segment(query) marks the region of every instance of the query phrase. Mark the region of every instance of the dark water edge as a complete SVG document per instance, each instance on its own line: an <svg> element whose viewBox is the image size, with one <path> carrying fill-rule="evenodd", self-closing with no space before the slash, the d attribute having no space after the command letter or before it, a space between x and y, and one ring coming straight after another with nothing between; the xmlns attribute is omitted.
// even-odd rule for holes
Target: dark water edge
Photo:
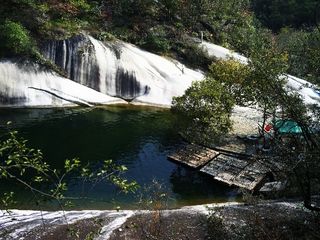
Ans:
<svg viewBox="0 0 320 240"><path fill-rule="evenodd" d="M62 168L65 159L79 157L81 161L95 165L104 160L113 159L116 163L126 165L128 169L124 176L128 179L137 181L141 187L139 192L135 194L127 194L119 193L115 187L106 183L100 183L92 189L89 185L74 181L70 181L68 194L75 197L84 196L82 200L76 200L73 209L113 209L119 207L129 209L143 208L143 205L137 203L143 194L143 199L148 198L149 193L142 191L145 186L150 186L154 180L160 183L169 197L167 204L169 208L173 208L188 205L233 201L238 200L237 190L216 181L209 177L194 170L180 165L167 160L167 155L178 147L183 142L178 133L174 116L166 109L147 107L125 106L107 106L109 107L88 108L36 109L0 109L0 132L5 132L6 121L12 121L12 128L19 131L19 135L27 139L30 147L41 149L47 162L53 167L58 169ZM15 190L20 203L16 207L22 209L38 209L34 204L35 199L30 192L24 190L12 183L2 183L0 185L1 192ZM49 209L54 209L58 207L56 203L46 203L40 208Z"/></svg>

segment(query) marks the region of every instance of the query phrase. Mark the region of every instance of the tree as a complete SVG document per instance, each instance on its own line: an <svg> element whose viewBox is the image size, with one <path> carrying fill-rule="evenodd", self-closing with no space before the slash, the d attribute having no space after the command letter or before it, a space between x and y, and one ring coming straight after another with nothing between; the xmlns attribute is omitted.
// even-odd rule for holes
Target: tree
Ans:
<svg viewBox="0 0 320 240"><path fill-rule="evenodd" d="M11 55L29 55L33 51L34 45L33 41L29 35L29 33L21 24L7 20L1 25L0 26L0 39L1 43L0 50L0 56Z"/></svg>
<svg viewBox="0 0 320 240"><path fill-rule="evenodd" d="M248 66L231 59L232 60L219 60L214 62L210 65L208 74L211 78L215 79L221 83L224 87L228 93L232 94L235 100L236 104L241 105L245 105L253 100L252 95L251 97L252 90L248 81L250 70Z"/></svg>
<svg viewBox="0 0 320 240"><path fill-rule="evenodd" d="M319 29L313 29L312 31L302 30L297 30L285 28L277 35L277 43L280 49L288 54L289 67L288 72L293 75L300 77L316 84L320 85L320 68L318 67L320 63L320 33Z"/></svg>
<svg viewBox="0 0 320 240"><path fill-rule="evenodd" d="M188 137L192 139L196 138L199 143L210 144L215 136L220 136L229 130L230 116L234 98L237 104L250 105L262 111L263 120L261 129L262 139L265 133L264 127L268 119L280 119L293 121L302 129L300 134L275 134L274 139L271 143L273 151L272 156L258 155L256 160L266 164L271 162L271 169L275 169L277 164L284 165L277 173L287 179L293 179L291 186L299 186L298 194L304 199L305 207L314 210L319 210L312 203L311 195L320 191L320 169L319 158L320 154L319 107L305 105L300 96L285 89L285 84L287 80L285 72L288 70L287 55L280 52L272 41L266 43L261 40L256 42L249 55L250 59L248 65L243 65L233 60L217 61L210 66L209 78L202 83L197 83L187 90L184 96L176 99L173 103L173 109L180 113L188 123L185 127ZM210 94L221 94L217 99ZM219 117L224 118L222 122Z"/></svg>
<svg viewBox="0 0 320 240"><path fill-rule="evenodd" d="M191 141L204 144L214 141L218 141L220 137L227 133L230 129L232 125L230 119L231 112L234 105L234 101L230 94L225 90L224 86L214 79L208 78L200 82L195 82L190 88L186 90L185 94L181 97L174 98L173 102L172 111L178 114L179 123L182 127L182 134Z"/></svg>
<svg viewBox="0 0 320 240"><path fill-rule="evenodd" d="M294 122L301 130L301 134L292 133L282 134L278 134L276 128L271 145L273 151L271 162L284 165L277 173L285 178L293 180L291 186L298 186L298 194L303 198L305 207L309 209L319 211L320 208L313 205L311 195L319 193L320 187L320 165L319 159L320 147L319 142L320 138L319 125L319 107L306 105L299 94L285 90L286 75L285 73L288 67L286 54L281 54L275 47L268 49L260 47L260 51L252 51L248 67L249 71L247 81L244 81L245 85L250 90L243 89L243 95L251 91L251 96L254 100L254 103L263 111L263 118L262 129L264 129L267 119L290 121ZM264 163L268 162L271 158L261 155L257 158ZM266 131L262 130L261 133L263 138ZM240 79L244 75L238 73ZM276 168L275 165L270 168ZM233 85L237 85L236 81Z"/></svg>
<svg viewBox="0 0 320 240"><path fill-rule="evenodd" d="M316 26L319 22L319 11L320 4L318 0L293 0L289 1L273 0L252 0L252 6L259 20L268 27L275 31L277 31L286 26L295 27L302 27L303 25L312 26Z"/></svg>
<svg viewBox="0 0 320 240"><path fill-rule="evenodd" d="M272 162L277 164L271 165L272 169L276 172L278 180L288 181L287 188L302 198L304 202L304 206L308 209L315 211L320 211L320 206L314 203L311 196L320 194L320 133L319 129L320 115L320 110L319 106L309 106L304 103L300 96L294 93L285 93L278 102L278 106L281 110L276 112L274 117L282 122L289 121L295 125L299 132L279 133L275 124L274 129L275 133L272 140L271 145L273 152L272 157L267 157L263 155L257 156L258 161L265 163ZM275 166L282 165L279 169Z"/></svg>

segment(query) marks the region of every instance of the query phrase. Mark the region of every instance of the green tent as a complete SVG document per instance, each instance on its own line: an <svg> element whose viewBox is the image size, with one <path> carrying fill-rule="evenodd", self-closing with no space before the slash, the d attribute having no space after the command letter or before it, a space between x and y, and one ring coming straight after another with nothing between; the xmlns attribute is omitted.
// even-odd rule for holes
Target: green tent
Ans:
<svg viewBox="0 0 320 240"><path fill-rule="evenodd" d="M301 128L298 124L298 123L292 120L276 120L274 126L274 128L278 133L283 134L300 134L302 133L302 129Z"/></svg>

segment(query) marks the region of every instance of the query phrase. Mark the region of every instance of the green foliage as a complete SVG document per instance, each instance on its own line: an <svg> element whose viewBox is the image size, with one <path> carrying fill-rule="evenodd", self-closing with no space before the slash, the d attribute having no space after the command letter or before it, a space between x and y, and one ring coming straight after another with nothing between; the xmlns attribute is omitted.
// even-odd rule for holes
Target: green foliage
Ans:
<svg viewBox="0 0 320 240"><path fill-rule="evenodd" d="M320 32L317 28L312 31L307 31L303 30L297 31L293 29L289 29L285 28L287 29L282 29L280 33L277 37L277 43L282 51L288 54L289 67L288 72L291 74L302 78L317 84L320 85L320 67L319 69L320 61Z"/></svg>
<svg viewBox="0 0 320 240"><path fill-rule="evenodd" d="M4 193L2 194L4 195L0 196L0 205L2 208L0 209L9 209L9 207L14 205L15 204L17 203L13 200L14 198L14 192L12 192L6 193L8 192Z"/></svg>
<svg viewBox="0 0 320 240"><path fill-rule="evenodd" d="M96 22L95 23L94 27L97 27L98 19L101 16L98 14L99 10L95 1L79 0L51 1L45 2L37 0L5 0L2 4L2 8L0 11L0 20L8 19L15 22L19 22L32 33L33 37L43 37L58 38L67 37L89 27L90 23ZM20 14L13 14L13 12L18 13Z"/></svg>
<svg viewBox="0 0 320 240"><path fill-rule="evenodd" d="M173 47L173 48L180 58L183 59L184 63L188 66L192 67L193 68L199 68L204 70L207 71L209 66L214 60L214 58L209 56L208 53L198 46L196 44L192 43L184 42L183 39L180 41L175 43Z"/></svg>
<svg viewBox="0 0 320 240"><path fill-rule="evenodd" d="M209 76L219 81L234 98L238 104L242 105L253 104L258 104L263 109L273 109L279 104L279 100L285 92L283 86L284 88L285 79L284 75L288 67L287 62L287 54L282 54L274 47L269 49L269 46L265 46L265 42L261 44L257 43L255 47L256 49L253 48L250 56L250 60L248 65L244 65L234 60L221 61L221 60L214 63L210 66Z"/></svg>
<svg viewBox="0 0 320 240"><path fill-rule="evenodd" d="M190 140L200 143L209 143L226 134L231 127L230 115L235 102L242 105L251 104L257 105L265 111L274 112L281 102L285 94L284 86L285 80L284 74L287 68L287 61L286 55L280 55L276 48L265 48L265 44L261 44L257 43L256 49L252 51L250 55L251 59L248 65L243 65L233 60L223 61L217 61L210 66L210 71L206 80L195 83L185 93L182 97L174 98L173 103L172 110L182 116L180 120L184 135Z"/></svg>
<svg viewBox="0 0 320 240"><path fill-rule="evenodd" d="M144 48L150 51L158 53L165 53L169 51L170 49L170 41L167 36L165 30L165 29L160 26L156 26L151 29L150 30L147 35L145 39L144 38L144 42L142 45Z"/></svg>
<svg viewBox="0 0 320 240"><path fill-rule="evenodd" d="M100 32L97 37L98 40L103 41L112 41L116 40L116 37L112 34L108 32L102 31L104 32Z"/></svg>
<svg viewBox="0 0 320 240"><path fill-rule="evenodd" d="M253 17L249 9L249 1L247 0L236 1L236 0L227 1L221 0L216 1L204 1L205 5L199 2L200 7L197 7L202 9L199 21L204 22L210 25L209 29L211 36L208 38L219 44L223 45L229 47L233 45L235 47L246 40L250 39L249 37L254 30Z"/></svg>
<svg viewBox="0 0 320 240"><path fill-rule="evenodd" d="M284 87L285 79L284 75L286 72L288 67L286 54L282 54L274 47L270 49L262 49L252 52L249 65L250 71L249 81L248 83L252 91L251 95L252 95L258 105L264 109L274 109L279 103L279 101L285 92Z"/></svg>
<svg viewBox="0 0 320 240"><path fill-rule="evenodd" d="M252 3L253 8L259 19L265 25L273 30L277 31L286 26L293 27L300 27L304 25L312 26L316 26L319 21L319 16L320 2L317 0L293 0L289 1L273 0L253 0Z"/></svg>
<svg viewBox="0 0 320 240"><path fill-rule="evenodd" d="M0 43L1 41L0 50L0 56L13 55L29 55L33 51L34 45L32 40L29 35L29 33L21 24L7 20L2 24L0 26Z"/></svg>
<svg viewBox="0 0 320 240"><path fill-rule="evenodd" d="M132 30L127 32L128 34L132 31L139 35L135 38L127 37L124 40L130 39L134 43L148 48L154 47L164 52L168 50L165 39L172 47L180 41L182 35L198 35L202 30L206 39L222 45L246 52L251 44L250 40L256 32L255 24L253 15L249 9L249 0L234 1L226 1L222 0L214 1L204 0L200 1L190 0L184 1L180 0L176 1L168 0L155 1L145 0L136 1L124 0L115 0L110 2L110 7L112 14L112 19L109 31L112 31L116 27L126 28ZM165 28L158 30L154 30L154 26L165 26ZM120 35L119 39L124 39ZM189 51L191 49L185 48Z"/></svg>
<svg viewBox="0 0 320 240"><path fill-rule="evenodd" d="M249 67L234 60L226 60L228 61L219 60L210 65L209 72L209 76L214 79L220 82L225 88L228 92L232 94L235 100L238 105L242 105L248 102L253 101L252 94L252 90L248 83L249 73L250 75L250 69Z"/></svg>
<svg viewBox="0 0 320 240"><path fill-rule="evenodd" d="M81 24L83 24L76 21L71 21L67 19L57 19L46 22L41 28L41 31L49 38L57 39L70 37L75 34L79 32L81 28Z"/></svg>
<svg viewBox="0 0 320 240"><path fill-rule="evenodd" d="M183 135L190 140L199 143L206 143L218 140L231 129L231 122L230 117L232 109L234 105L234 101L231 95L226 90L222 84L215 80L209 78L200 82L195 82L190 88L186 90L185 94L181 97L174 98L173 102L172 111L178 113L180 126L182 127Z"/></svg>
<svg viewBox="0 0 320 240"><path fill-rule="evenodd" d="M177 21L177 17L176 17L180 10L182 0L160 0L158 1L159 7L159 12L162 14L158 17L161 19L167 22L175 22Z"/></svg>

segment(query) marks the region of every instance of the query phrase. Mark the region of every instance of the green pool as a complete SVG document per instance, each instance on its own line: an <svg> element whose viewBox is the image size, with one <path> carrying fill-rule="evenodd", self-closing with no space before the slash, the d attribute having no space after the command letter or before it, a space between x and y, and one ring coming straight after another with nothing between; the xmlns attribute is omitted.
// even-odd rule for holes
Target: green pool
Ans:
<svg viewBox="0 0 320 240"><path fill-rule="evenodd" d="M168 207L175 207L213 202L235 201L238 195L236 190L214 180L210 177L193 170L167 160L167 155L178 147L183 142L177 131L175 120L170 111L161 109L136 107L125 107L115 107L95 108L43 109L0 109L1 132L7 121L13 121L13 127L19 131L20 135L29 140L29 146L41 149L47 162L54 167L60 169L63 165L64 159L78 157L84 162L89 162L94 164L107 159L112 159L118 163L126 165L129 169L124 176L130 180L136 180L140 186L148 186L155 180L160 183L169 195ZM115 187L106 183L100 183L93 188L76 183L72 183L69 190L69 194L75 196L86 196L82 200L76 201L76 209L112 209L119 205L124 208L137 208L138 194L123 194L116 191ZM35 208L31 194L19 189L18 196L23 203L18 208ZM1 192L20 188L15 185L1 183Z"/></svg>

